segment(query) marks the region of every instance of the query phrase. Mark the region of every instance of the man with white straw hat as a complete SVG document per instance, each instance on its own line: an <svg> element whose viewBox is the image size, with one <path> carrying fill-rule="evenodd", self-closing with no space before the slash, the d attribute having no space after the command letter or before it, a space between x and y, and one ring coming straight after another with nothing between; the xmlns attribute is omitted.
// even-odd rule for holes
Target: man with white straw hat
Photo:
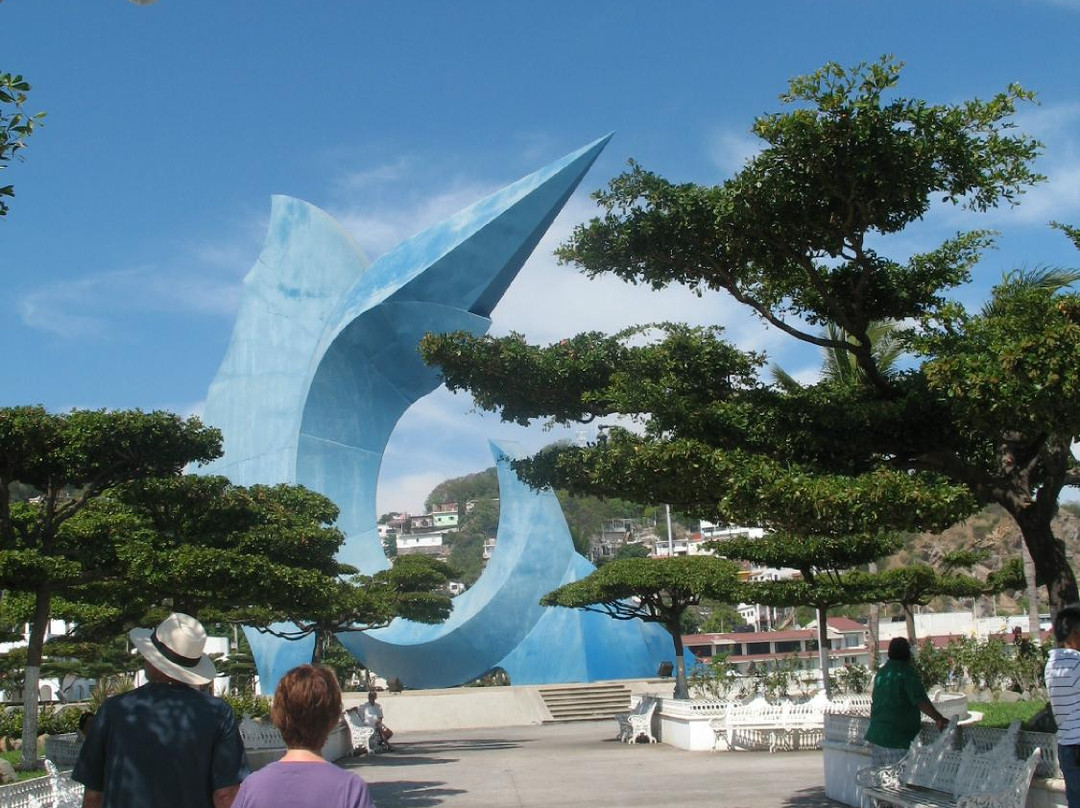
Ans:
<svg viewBox="0 0 1080 808"><path fill-rule="evenodd" d="M207 635L202 625L190 615L173 613L154 630L135 628L128 635L142 657L148 683L136 689L108 699L102 706L83 745L72 776L85 786L83 808L229 808L243 779L249 771L234 714L227 703L199 690L216 676L214 665L204 652Z"/></svg>

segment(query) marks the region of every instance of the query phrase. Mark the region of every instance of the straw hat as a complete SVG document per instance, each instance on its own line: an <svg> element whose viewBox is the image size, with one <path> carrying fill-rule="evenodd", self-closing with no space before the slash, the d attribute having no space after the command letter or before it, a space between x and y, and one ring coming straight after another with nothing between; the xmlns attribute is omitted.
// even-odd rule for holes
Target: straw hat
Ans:
<svg viewBox="0 0 1080 808"><path fill-rule="evenodd" d="M129 638L143 658L162 673L181 682L192 685L204 685L216 677L216 670L212 662L204 652L207 635L201 623L191 616L174 612L155 629L136 628L129 631Z"/></svg>

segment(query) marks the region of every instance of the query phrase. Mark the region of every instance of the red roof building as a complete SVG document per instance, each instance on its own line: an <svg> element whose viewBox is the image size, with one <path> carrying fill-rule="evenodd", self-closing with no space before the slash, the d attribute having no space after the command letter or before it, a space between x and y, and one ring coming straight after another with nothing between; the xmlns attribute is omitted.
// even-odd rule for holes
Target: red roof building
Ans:
<svg viewBox="0 0 1080 808"><path fill-rule="evenodd" d="M747 672L752 665L767 664L795 656L807 670L819 668L817 628L803 629L761 632L738 632L683 635L683 644L699 660L704 662L719 654L728 654L728 663L741 672ZM868 665L867 626L850 619L838 617L827 619L828 654L830 670L841 668L846 664Z"/></svg>

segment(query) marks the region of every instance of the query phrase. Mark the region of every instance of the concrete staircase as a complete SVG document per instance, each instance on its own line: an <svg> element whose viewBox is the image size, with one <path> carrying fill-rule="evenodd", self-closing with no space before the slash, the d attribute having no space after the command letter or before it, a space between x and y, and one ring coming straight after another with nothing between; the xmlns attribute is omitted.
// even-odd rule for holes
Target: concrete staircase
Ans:
<svg viewBox="0 0 1080 808"><path fill-rule="evenodd" d="M577 685L558 685L539 687L538 691L551 716L551 722L561 722L605 719L613 717L616 713L629 711L631 690L625 685L618 683L596 683Z"/></svg>

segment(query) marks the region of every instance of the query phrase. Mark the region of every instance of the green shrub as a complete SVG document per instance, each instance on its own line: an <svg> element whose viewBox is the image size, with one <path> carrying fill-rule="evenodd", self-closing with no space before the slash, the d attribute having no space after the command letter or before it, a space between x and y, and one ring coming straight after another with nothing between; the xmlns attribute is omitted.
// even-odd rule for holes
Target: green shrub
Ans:
<svg viewBox="0 0 1080 808"><path fill-rule="evenodd" d="M692 667L688 675L688 687L692 696L698 698L709 698L728 701L739 688L739 682L735 677L733 668L729 663L730 652L719 652L708 662L699 662Z"/></svg>
<svg viewBox="0 0 1080 808"><path fill-rule="evenodd" d="M250 716L254 718L262 718L270 715L271 700L267 697L259 696L249 693L241 694L227 694L221 698L231 706L238 722L245 716Z"/></svg>
<svg viewBox="0 0 1080 808"><path fill-rule="evenodd" d="M925 688L944 687L948 684L953 673L953 664L947 649L937 649L930 640L926 640L913 656L913 664L920 676Z"/></svg>
<svg viewBox="0 0 1080 808"><path fill-rule="evenodd" d="M836 693L853 694L862 694L867 692L870 678L869 670L866 666L848 663L843 666L835 675L830 675L830 686Z"/></svg>
<svg viewBox="0 0 1080 808"><path fill-rule="evenodd" d="M81 710L75 709L54 710L51 706L45 706L39 713L39 734L55 735L75 732L77 728Z"/></svg>
<svg viewBox="0 0 1080 808"><path fill-rule="evenodd" d="M79 716L81 711L76 709L55 710L52 706L46 705L39 710L38 729L39 734L53 735L69 733L76 730ZM11 739L22 739L23 712L22 708L11 708L0 714L0 737Z"/></svg>

